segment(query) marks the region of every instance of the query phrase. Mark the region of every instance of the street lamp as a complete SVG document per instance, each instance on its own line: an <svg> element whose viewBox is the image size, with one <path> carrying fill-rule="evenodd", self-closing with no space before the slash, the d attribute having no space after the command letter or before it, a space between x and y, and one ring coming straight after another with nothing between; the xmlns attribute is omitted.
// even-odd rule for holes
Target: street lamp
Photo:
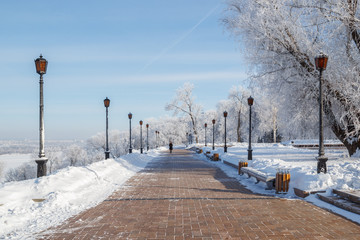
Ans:
<svg viewBox="0 0 360 240"><path fill-rule="evenodd" d="M156 137L156 148L158 148L158 131L157 130L155 131Z"/></svg>
<svg viewBox="0 0 360 240"><path fill-rule="evenodd" d="M128 114L129 122L129 134L130 142L129 153L132 153L132 146L131 131L131 125L132 113L130 113Z"/></svg>
<svg viewBox="0 0 360 240"><path fill-rule="evenodd" d="M106 99L104 99L104 105L106 109L106 142L105 159L106 159L110 158L110 154L108 142L108 108L110 104L110 100L106 97Z"/></svg>
<svg viewBox="0 0 360 240"><path fill-rule="evenodd" d="M204 124L205 130L205 146L207 146L207 133L206 135L207 129L207 123Z"/></svg>
<svg viewBox="0 0 360 240"><path fill-rule="evenodd" d="M141 155L143 152L143 148L142 133L142 128L143 122L141 119L139 123L140 123L140 151Z"/></svg>
<svg viewBox="0 0 360 240"><path fill-rule="evenodd" d="M148 132L149 124L146 124L147 134L147 151L149 151L149 143Z"/></svg>
<svg viewBox="0 0 360 240"><path fill-rule="evenodd" d="M40 55L40 57L35 60L36 71L40 76L40 109L39 130L40 134L39 138L40 142L39 147L39 159L35 160L37 164L37 177L47 176L46 175L47 170L46 166L46 162L49 160L45 157L44 146L45 137L44 132L44 110L43 89L43 74L46 74L47 68L48 63L47 60Z"/></svg>
<svg viewBox="0 0 360 240"><path fill-rule="evenodd" d="M251 147L251 119L252 107L254 100L251 96L246 100L248 100L249 110L249 138L248 155L248 160L252 160L252 151L253 151Z"/></svg>
<svg viewBox="0 0 360 240"><path fill-rule="evenodd" d="M227 152L226 137L226 132L227 134L226 129L226 119L228 115L227 111L224 111L223 114L225 122L225 137L224 135L225 141L224 148L224 152Z"/></svg>
<svg viewBox="0 0 360 240"><path fill-rule="evenodd" d="M212 150L215 150L214 141L214 135L215 127L214 129L215 123L215 119L212 120L213 128L213 143Z"/></svg>
<svg viewBox="0 0 360 240"><path fill-rule="evenodd" d="M324 149L323 124L323 102L322 83L323 79L322 78L322 71L326 69L328 58L326 55L321 53L319 56L315 57L315 62L316 68L319 72L319 154L317 158L317 173L324 172L322 173L327 173L327 168L326 163L328 159L325 155Z"/></svg>

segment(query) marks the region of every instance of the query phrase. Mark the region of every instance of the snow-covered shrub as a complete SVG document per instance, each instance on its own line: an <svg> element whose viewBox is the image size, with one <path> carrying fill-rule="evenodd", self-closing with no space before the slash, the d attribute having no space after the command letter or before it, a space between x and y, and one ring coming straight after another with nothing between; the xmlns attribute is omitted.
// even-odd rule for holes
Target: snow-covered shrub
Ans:
<svg viewBox="0 0 360 240"><path fill-rule="evenodd" d="M36 178L37 174L37 164L33 162L29 162L31 163L25 163L20 166L21 167L10 169L5 175L5 180L6 182L15 181L20 181L29 179Z"/></svg>

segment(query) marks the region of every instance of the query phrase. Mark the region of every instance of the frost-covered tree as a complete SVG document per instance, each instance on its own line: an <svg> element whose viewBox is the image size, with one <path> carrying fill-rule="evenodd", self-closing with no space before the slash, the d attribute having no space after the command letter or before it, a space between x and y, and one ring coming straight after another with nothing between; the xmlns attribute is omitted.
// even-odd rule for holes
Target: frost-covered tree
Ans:
<svg viewBox="0 0 360 240"><path fill-rule="evenodd" d="M241 142L242 140L241 128L242 126L242 120L244 117L244 113L247 108L246 103L246 99L251 95L241 86L234 86L230 90L228 98L232 101L234 107L233 112L234 110L234 116L236 116L236 124L237 142Z"/></svg>
<svg viewBox="0 0 360 240"><path fill-rule="evenodd" d="M109 133L109 148L111 155L115 157L119 157L127 153L129 148L129 141L128 132L121 132L117 130L110 130ZM100 152L104 153L105 149L105 132L100 132L95 135L91 137L87 140L86 146L87 152L92 152L87 155L93 154L98 155L95 153ZM133 133L133 139L134 141L133 146L135 149L138 147L139 137L139 133L136 132L134 128ZM92 162L96 161L97 157L96 158Z"/></svg>
<svg viewBox="0 0 360 240"><path fill-rule="evenodd" d="M202 108L200 105L195 103L195 98L192 93L194 86L194 85L190 83L186 83L176 91L176 95L172 101L172 102L166 104L165 109L168 111L173 111L174 116L181 115L185 115L189 117L192 125L193 134L195 135L196 143L198 143L199 142L198 137L198 127L199 129L197 118L198 120L200 113L201 115Z"/></svg>
<svg viewBox="0 0 360 240"><path fill-rule="evenodd" d="M30 163L24 163L18 167L17 168L13 168L7 171L5 175L5 180L6 182L15 181L20 181L29 179L36 178L37 172L36 164L33 164L32 162Z"/></svg>
<svg viewBox="0 0 360 240"><path fill-rule="evenodd" d="M159 146L164 146L168 145L170 141L176 145L182 144L186 142L186 133L188 130L188 120L184 117L162 117L157 120L153 119L149 122L153 133L150 133L149 141L151 146L155 146L156 137L155 136L154 131L159 131Z"/></svg>
<svg viewBox="0 0 360 240"><path fill-rule="evenodd" d="M252 79L254 87L261 88L262 92L269 94L277 101L281 102L278 113L289 116L292 123L299 124L300 120L305 125L314 127L309 131L318 132L315 122L318 122L318 73L314 65L314 57L324 51L329 57L328 67L324 73L324 103L326 123L339 140L343 142L351 156L360 146L360 112L358 106L360 106L360 35L359 4L357 0L253 0L231 0L227 2L229 7L224 22L228 30L236 37L241 40L241 46L244 54L253 69ZM285 119L284 115L278 117Z"/></svg>
<svg viewBox="0 0 360 240"><path fill-rule="evenodd" d="M69 147L65 154L67 159L68 159L70 166L83 166L87 164L88 162L87 154L85 150L79 146L74 144L70 146Z"/></svg>
<svg viewBox="0 0 360 240"><path fill-rule="evenodd" d="M47 150L47 156L48 160L47 165L47 170L49 174L50 174L59 169L63 167L64 167L63 157L63 153L60 147L48 147Z"/></svg>

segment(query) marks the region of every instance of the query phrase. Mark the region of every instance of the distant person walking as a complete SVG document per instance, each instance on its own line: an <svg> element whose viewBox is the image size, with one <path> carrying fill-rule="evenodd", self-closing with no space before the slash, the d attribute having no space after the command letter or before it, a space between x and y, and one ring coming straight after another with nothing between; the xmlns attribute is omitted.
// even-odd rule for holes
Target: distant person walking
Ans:
<svg viewBox="0 0 360 240"><path fill-rule="evenodd" d="M172 141L171 143L170 141L169 146L170 153L172 153L173 147Z"/></svg>

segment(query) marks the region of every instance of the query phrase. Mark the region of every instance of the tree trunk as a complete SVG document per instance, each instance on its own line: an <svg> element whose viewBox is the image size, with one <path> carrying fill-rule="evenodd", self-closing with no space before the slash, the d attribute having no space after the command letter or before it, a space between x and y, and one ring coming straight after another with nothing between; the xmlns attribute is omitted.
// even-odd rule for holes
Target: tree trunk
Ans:
<svg viewBox="0 0 360 240"><path fill-rule="evenodd" d="M324 105L324 111L325 115L329 121L332 131L335 135L344 145L347 149L350 156L351 156L355 153L356 153L357 149L360 149L360 143L359 139L360 135L360 131L355 135L351 137L347 136L345 129L342 127L340 125L336 120L335 116L331 109L331 102L325 100Z"/></svg>
<svg viewBox="0 0 360 240"><path fill-rule="evenodd" d="M198 135L195 123L195 120L192 114L190 114L191 119L193 128L194 136L195 134L195 138L197 145L199 143L198 139Z"/></svg>
<svg viewBox="0 0 360 240"><path fill-rule="evenodd" d="M277 108L273 108L273 143L276 143L277 141Z"/></svg>
<svg viewBox="0 0 360 240"><path fill-rule="evenodd" d="M240 144L241 140L241 117L240 119L241 114L241 110L238 111L237 127L237 142L239 142Z"/></svg>

